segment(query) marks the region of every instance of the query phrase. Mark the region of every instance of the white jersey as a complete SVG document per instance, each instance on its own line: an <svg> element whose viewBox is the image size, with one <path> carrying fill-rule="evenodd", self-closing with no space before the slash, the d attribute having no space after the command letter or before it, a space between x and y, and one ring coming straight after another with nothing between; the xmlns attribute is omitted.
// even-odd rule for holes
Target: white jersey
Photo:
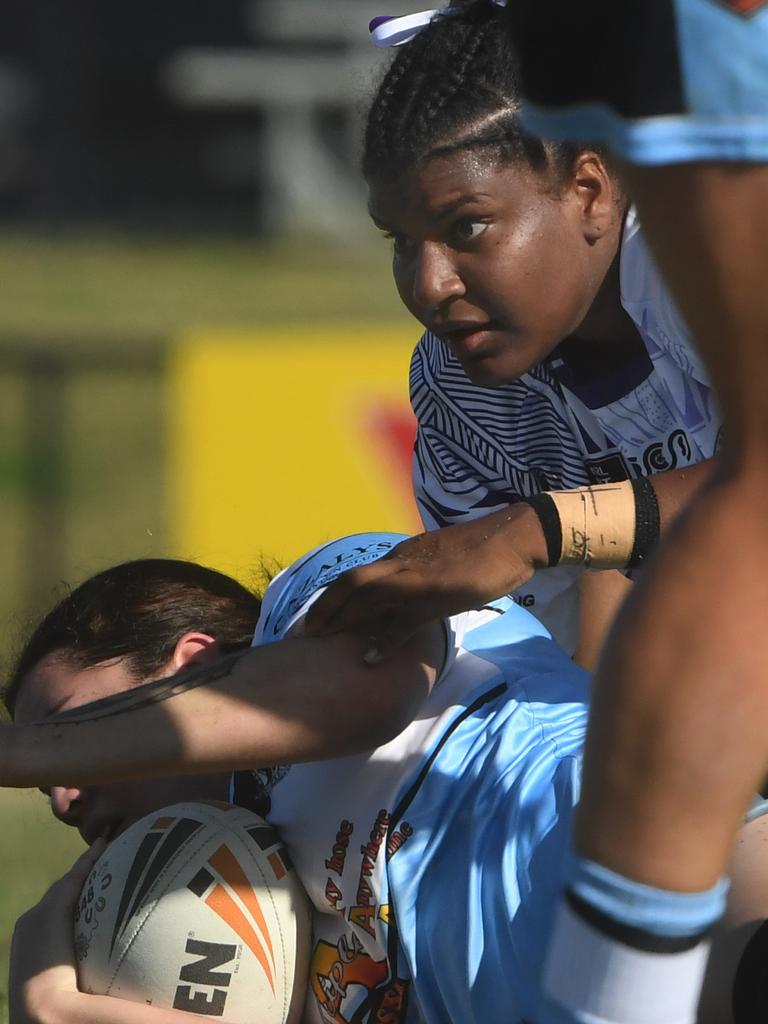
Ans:
<svg viewBox="0 0 768 1024"><path fill-rule="evenodd" d="M409 974L389 947L395 940L387 865L399 851L402 858L413 838L409 820L396 820L398 799L406 780L413 778L436 742L462 712L466 695L494 688L499 672L493 664L474 658L470 667L460 641L465 627L481 625L499 612L472 612L451 619L451 661L415 719L397 737L373 751L330 761L287 766L269 781L269 805L265 815L279 833L313 906L313 944L305 1022L375 1022L378 1007L388 1005L393 1023L407 1020Z"/></svg>
<svg viewBox="0 0 768 1024"><path fill-rule="evenodd" d="M636 351L613 366L576 364L577 347L561 346L550 358L514 382L489 390L472 384L448 348L428 331L417 345L411 364L411 400L418 423L414 462L414 491L427 530L473 519L546 489L564 489L637 477L698 463L717 452L722 424L711 385L685 325L650 258L636 218L630 210L622 237L620 276L621 301L643 340ZM577 568L561 567L541 571L512 596L540 618L569 653L576 647L578 622Z"/></svg>
<svg viewBox="0 0 768 1024"><path fill-rule="evenodd" d="M568 843L571 810L577 798L580 756L586 717L586 675L554 644L538 621L505 597L484 610L447 619L447 659L441 675L413 721L394 739L369 753L236 775L232 799L261 813L277 828L313 906L313 949L305 1020L320 1024L358 1024L463 1021L467 1024L498 1024L529 1019L537 1001L540 964L560 889L560 864ZM378 558L403 538L397 534L369 534L343 538L317 549L275 578L267 592L254 643L272 643L284 637L314 594L343 570Z"/></svg>

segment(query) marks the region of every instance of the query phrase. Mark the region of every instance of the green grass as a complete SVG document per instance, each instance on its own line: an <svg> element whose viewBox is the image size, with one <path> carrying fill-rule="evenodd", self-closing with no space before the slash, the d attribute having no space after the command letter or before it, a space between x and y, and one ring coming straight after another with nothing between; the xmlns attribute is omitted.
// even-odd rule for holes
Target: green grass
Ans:
<svg viewBox="0 0 768 1024"><path fill-rule="evenodd" d="M0 337L45 338L64 344L110 343L127 338L142 339L144 344L154 344L188 326L256 325L282 319L309 320L405 318L390 278L388 244L373 235L369 243L345 248L309 239L267 244L224 238L124 238L107 235L37 236L6 235L0 238L0 264L3 268L3 301L0 305Z"/></svg>
<svg viewBox="0 0 768 1024"><path fill-rule="evenodd" d="M37 613L59 595L62 581L76 581L114 561L167 552L169 542L164 518L163 381L158 372L136 370L115 375L95 369L72 376L61 395L66 413L57 436L66 454L59 507L30 547L25 492L28 487L44 488L51 474L45 458L34 468L24 462L23 379L16 368L18 351L49 350L60 355L133 351L158 354L169 340L192 327L259 327L286 319L295 322L407 320L390 282L388 245L373 237L370 245L338 248L311 239L263 244L238 239L189 237L168 239L95 235L6 235L0 238L0 265L3 271L3 300L0 304L0 579L1 658L7 665ZM14 920L71 863L82 845L77 834L52 820L44 798L35 792L0 791L0 960L6 959ZM5 963L0 964L0 1021L5 1022ZM62 541L49 548L50 536Z"/></svg>
<svg viewBox="0 0 768 1024"><path fill-rule="evenodd" d="M74 829L68 828L53 819L45 798L38 791L0 791L0 925L0 1020L7 1021L6 982L13 924L19 915L38 900L52 880L64 872L84 848L82 841Z"/></svg>

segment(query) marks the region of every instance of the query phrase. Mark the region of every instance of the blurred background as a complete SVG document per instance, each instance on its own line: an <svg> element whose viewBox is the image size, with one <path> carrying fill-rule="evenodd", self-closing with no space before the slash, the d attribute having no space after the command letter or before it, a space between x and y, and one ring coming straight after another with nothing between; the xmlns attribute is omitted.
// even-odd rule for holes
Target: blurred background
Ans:
<svg viewBox="0 0 768 1024"><path fill-rule="evenodd" d="M115 561L160 554L195 558L253 581L262 558L284 560L343 531L376 528L412 530L417 526L408 479L413 426L407 402L407 362L418 331L399 306L389 275L389 247L369 224L357 165L365 105L387 57L371 46L366 25L375 14L408 12L413 4L388 0L385 10L363 0L4 0L0 12L0 570L1 655L6 672L35 617L61 595L64 587ZM13 920L80 849L79 837L49 821L46 801L40 794L4 792L0 798L0 957L6 955Z"/></svg>

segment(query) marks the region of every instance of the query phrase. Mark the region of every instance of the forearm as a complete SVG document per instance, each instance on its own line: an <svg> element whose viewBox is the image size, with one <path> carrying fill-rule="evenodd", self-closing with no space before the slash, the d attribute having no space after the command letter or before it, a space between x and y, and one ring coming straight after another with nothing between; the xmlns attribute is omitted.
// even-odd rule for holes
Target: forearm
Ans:
<svg viewBox="0 0 768 1024"><path fill-rule="evenodd" d="M372 662L388 656L422 623L486 604L523 586L539 569L562 564L586 568L625 569L631 562L640 523L639 550L651 551L658 537L711 473L712 460L697 466L669 472L638 485L628 482L579 488L564 492L547 492L519 500L490 514L417 535L398 544L388 555L371 564L356 567L335 580L307 614L307 630L317 636L354 628L369 639L366 657ZM639 518L635 490L641 488L652 505L653 517ZM599 547L600 560L592 557Z"/></svg>
<svg viewBox="0 0 768 1024"><path fill-rule="evenodd" d="M659 506L661 533L668 529L688 502L711 478L719 462L718 457L713 457L691 466L652 475L648 478L654 489Z"/></svg>
<svg viewBox="0 0 768 1024"><path fill-rule="evenodd" d="M478 528L484 526L484 540L497 546L500 554L505 554L514 568L514 581L510 573L510 581L518 585L519 563L529 567L530 572L553 564L541 518L535 511L536 502L535 498L532 506L525 500L475 521ZM691 466L652 475L647 478L653 489L658 504L659 526L662 534L671 525L690 499L711 477L718 462L716 457ZM579 531L581 524L578 514L572 514L570 506L562 505L561 510L561 528L564 533ZM543 492L553 494L574 495L588 492L597 496L623 484L610 484L577 488L567 491ZM615 528L620 532L626 530L623 547L631 548L635 523L631 509L624 522ZM604 564L599 568L625 568L625 561L618 556L613 564Z"/></svg>
<svg viewBox="0 0 768 1024"><path fill-rule="evenodd" d="M536 510L546 542L548 566L567 565L594 569L637 568L654 549L662 533L666 531L692 497L712 475L717 460L711 459L695 466L647 477L571 489L546 491L525 500Z"/></svg>
<svg viewBox="0 0 768 1024"><path fill-rule="evenodd" d="M484 541L497 547L500 557L509 564L509 584L517 586L523 578L538 569L557 564L579 564L579 554L573 551L583 541L584 525L582 499L595 506L588 527L601 532L601 516L613 512L606 500L619 488L627 488L629 484L621 482L617 484L598 485L543 493L557 498L558 527L565 541L561 541L556 555L549 535L547 519L542 514L541 495L520 502L476 521L478 531L483 523L484 537L476 539L477 544ZM658 510L659 531L663 534L697 491L711 478L718 459L712 458L691 466L652 475L647 478L654 492ZM628 563L624 553L632 551L636 527L635 511L631 504L631 498L626 498L627 508L620 517L613 517L608 527L617 541L615 557L612 551L603 550L601 563L595 568L625 568ZM593 567L588 557L584 559L584 567ZM576 536L576 543L569 546L568 538ZM606 514L600 506L601 500L608 509Z"/></svg>
<svg viewBox="0 0 768 1024"><path fill-rule="evenodd" d="M52 991L40 996L35 996L21 1007L11 1007L10 1024L191 1024L195 1021L212 1022L213 1018L171 1009L164 1009L109 996L94 995L70 991Z"/></svg>
<svg viewBox="0 0 768 1024"><path fill-rule="evenodd" d="M433 682L442 653L442 630L437 624L427 628L385 666L370 668L362 664L362 640L348 634L322 638L300 638L246 651L161 681L146 684L30 726L5 726L0 749L0 781L7 786L47 785L223 770L342 756L377 746L398 733L412 717Z"/></svg>

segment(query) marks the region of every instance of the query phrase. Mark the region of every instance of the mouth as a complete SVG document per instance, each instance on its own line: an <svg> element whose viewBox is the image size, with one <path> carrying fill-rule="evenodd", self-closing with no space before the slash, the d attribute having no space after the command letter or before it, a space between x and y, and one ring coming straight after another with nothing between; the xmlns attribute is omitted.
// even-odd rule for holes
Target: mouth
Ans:
<svg viewBox="0 0 768 1024"><path fill-rule="evenodd" d="M448 346L457 359L462 362L473 359L481 358L488 355L493 344L493 334L496 328L492 322L457 323L435 328L432 331Z"/></svg>

